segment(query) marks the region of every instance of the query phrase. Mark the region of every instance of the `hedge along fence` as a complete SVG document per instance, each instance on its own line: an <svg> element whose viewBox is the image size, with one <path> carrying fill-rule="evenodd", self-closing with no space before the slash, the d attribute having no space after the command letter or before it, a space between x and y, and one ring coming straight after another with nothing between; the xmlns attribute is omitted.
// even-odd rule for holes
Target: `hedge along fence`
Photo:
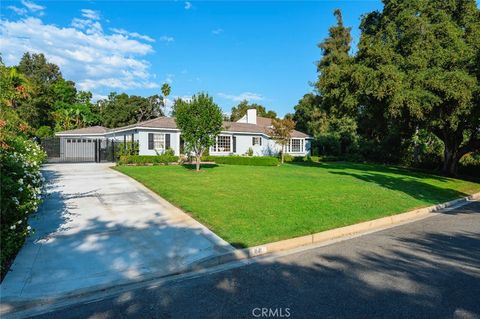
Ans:
<svg viewBox="0 0 480 319"><path fill-rule="evenodd" d="M6 138L2 139L0 150L0 173L1 177L0 198L0 210L1 221L0 225L1 257L1 268L0 277L3 279L11 263L23 244L25 240L33 230L28 224L28 218L32 213L36 212L41 200L42 185L44 180L40 172L40 166L46 157L45 152L40 148L38 144L21 136L15 137L5 133Z"/></svg>
<svg viewBox="0 0 480 319"><path fill-rule="evenodd" d="M218 164L241 165L260 166L278 166L279 162L278 158L274 157L270 157L254 156L250 157L244 156L206 156L201 159L204 161L209 161L214 162Z"/></svg>
<svg viewBox="0 0 480 319"><path fill-rule="evenodd" d="M161 155L125 155L120 157L117 163L119 165L167 165L173 163L178 163L179 157L174 155L168 154L163 154Z"/></svg>

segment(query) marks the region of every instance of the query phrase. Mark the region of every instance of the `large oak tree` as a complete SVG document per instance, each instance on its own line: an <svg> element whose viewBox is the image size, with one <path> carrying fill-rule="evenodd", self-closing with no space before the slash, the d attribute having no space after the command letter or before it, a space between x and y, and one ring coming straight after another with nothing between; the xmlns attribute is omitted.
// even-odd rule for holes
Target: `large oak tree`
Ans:
<svg viewBox="0 0 480 319"><path fill-rule="evenodd" d="M436 1L419 0L409 1L385 0L383 10L370 13L363 18L361 25L362 33L356 58L356 68L352 75L352 81L356 87L357 110L384 115L389 119L426 129L437 136L444 144L443 173L456 175L459 160L463 155L480 149L480 12L474 0Z"/></svg>

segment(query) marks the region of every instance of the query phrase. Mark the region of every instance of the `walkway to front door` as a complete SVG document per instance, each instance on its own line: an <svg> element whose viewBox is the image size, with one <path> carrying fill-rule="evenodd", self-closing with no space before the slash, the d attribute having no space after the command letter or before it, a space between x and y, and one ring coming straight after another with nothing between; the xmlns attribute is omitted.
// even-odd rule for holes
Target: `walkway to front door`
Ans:
<svg viewBox="0 0 480 319"><path fill-rule="evenodd" d="M149 191L135 181L109 168L108 164L84 163L82 164L49 164L44 167L43 172L49 182L47 197L38 214L32 218L31 223L35 230L35 234L29 238L20 252L1 286L2 294L2 302L26 300L50 297L97 287L120 284L157 275L164 275L182 270L190 264L204 258L223 253L233 248L205 227L177 208Z"/></svg>

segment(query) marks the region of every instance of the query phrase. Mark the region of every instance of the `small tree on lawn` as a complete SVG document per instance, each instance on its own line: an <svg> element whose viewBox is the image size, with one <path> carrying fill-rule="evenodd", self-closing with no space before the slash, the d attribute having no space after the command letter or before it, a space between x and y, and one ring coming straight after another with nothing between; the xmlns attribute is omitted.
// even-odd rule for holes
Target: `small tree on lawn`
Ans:
<svg viewBox="0 0 480 319"><path fill-rule="evenodd" d="M197 94L199 95L194 95L190 101L177 100L174 105L174 109L177 125L181 131L182 137L188 150L194 153L196 160L196 170L200 171L200 161L203 154L207 149L215 143L215 139L222 129L223 119L222 112L218 105L213 102L213 98L204 93Z"/></svg>
<svg viewBox="0 0 480 319"><path fill-rule="evenodd" d="M289 118L283 119L272 119L272 127L271 131L272 137L278 144L280 144L282 148L281 153L281 163L284 164L284 159L285 147L289 142L291 138L291 134L295 126L295 122Z"/></svg>

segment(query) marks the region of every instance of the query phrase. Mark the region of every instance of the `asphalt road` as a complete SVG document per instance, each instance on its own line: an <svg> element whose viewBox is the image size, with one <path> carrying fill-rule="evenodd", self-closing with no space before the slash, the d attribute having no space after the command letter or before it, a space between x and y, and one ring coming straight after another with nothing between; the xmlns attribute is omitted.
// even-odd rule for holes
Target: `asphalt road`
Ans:
<svg viewBox="0 0 480 319"><path fill-rule="evenodd" d="M480 318L480 202L475 202L461 208L419 221L323 247L281 257L269 262L263 262L179 282L173 282L160 287L135 290L102 300L74 306L52 313L48 313L36 318L264 318L474 318Z"/></svg>

